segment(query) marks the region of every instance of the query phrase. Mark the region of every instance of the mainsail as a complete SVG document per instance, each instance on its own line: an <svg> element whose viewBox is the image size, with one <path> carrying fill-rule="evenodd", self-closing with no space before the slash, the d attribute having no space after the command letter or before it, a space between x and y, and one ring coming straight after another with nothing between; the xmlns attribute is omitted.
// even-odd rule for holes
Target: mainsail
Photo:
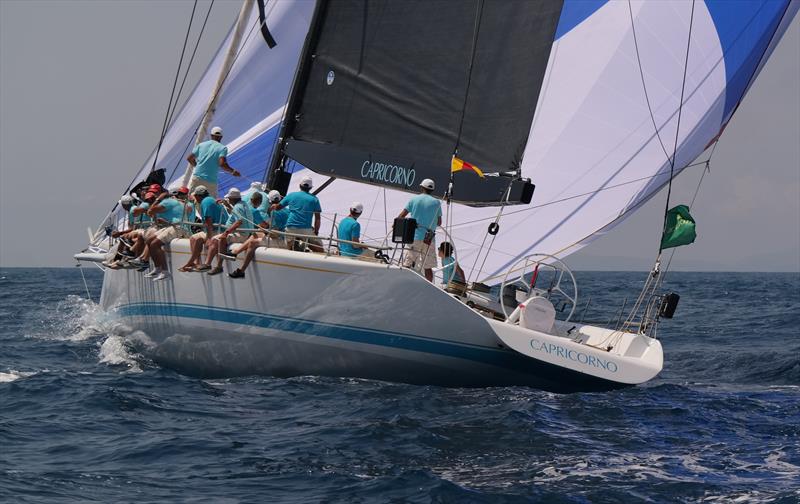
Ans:
<svg viewBox="0 0 800 504"><path fill-rule="evenodd" d="M336 34L336 21L347 24L345 51L333 61L320 60L310 71L311 84L304 89L294 141L327 149L344 146L357 150L374 150L413 160L418 151L432 165L440 166L445 181L450 176L450 160L458 143L458 157L487 171L515 170L538 186L531 204L496 208L452 204L445 218L461 264L469 278L498 282L498 275L524 254L539 252L565 257L608 231L652 197L669 180L674 141L676 174L698 157L718 137L799 8L800 2L785 0L608 1L602 0L565 0L561 2L448 1L416 2L381 2L345 1L329 2L347 19L323 18L318 30L320 44ZM223 126L230 151L229 161L249 179L263 180L316 3L300 1L267 2L266 22L278 45L270 49L258 32L258 11L252 13L253 34L243 38L239 55L222 91L213 124ZM493 104L481 90L478 107L465 109L462 133L454 132L453 95L469 101L467 65L459 64L454 78L446 68L440 74L369 58L370 54L403 54L405 49L441 51L452 35L460 62L475 56L474 76L497 96L498 110L508 110L507 96L519 97L519 108L505 125L484 114ZM409 195L386 184L382 187L337 178L320 195L325 214L345 214L354 198L365 204L361 234L380 241ZM157 165L176 169L172 180L182 175L184 158L204 110L221 62L221 50L167 133ZM510 59L481 58L481 36L473 22L479 9L497 13L496 26L508 22L507 43ZM395 27L397 12L431 7L450 11L437 18L443 32L421 32L413 26ZM357 107L396 120L379 127L347 123L339 111ZM393 124L413 122L416 113L431 134L392 139ZM336 173L319 164L312 173L290 162L288 171L310 173L318 187ZM338 101L316 102L309 93L345 89ZM486 180L465 171L454 175L473 188ZM484 241L487 227L502 212L499 234ZM385 69L396 85L370 87ZM528 78L510 82L503 77L519 65ZM247 182L222 175L220 189ZM287 152L302 158L289 141ZM378 37L383 32L398 35L405 28L404 36ZM464 26L456 33L444 31L455 25ZM535 33L521 33L532 24L536 24ZM542 12L529 12L531 5L540 6ZM424 45L426 37L440 45ZM450 89L452 96L436 98ZM393 50L380 44L397 44Z"/></svg>

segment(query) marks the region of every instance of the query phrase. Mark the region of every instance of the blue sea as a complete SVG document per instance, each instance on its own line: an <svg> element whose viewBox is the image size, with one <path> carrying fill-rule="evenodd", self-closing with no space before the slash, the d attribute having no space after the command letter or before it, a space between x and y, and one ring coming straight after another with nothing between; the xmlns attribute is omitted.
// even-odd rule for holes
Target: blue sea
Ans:
<svg viewBox="0 0 800 504"><path fill-rule="evenodd" d="M800 273L668 273L666 287L682 294L676 317L663 323L658 333L666 352L663 374L646 385L612 392L559 395L523 387L463 389L308 376L288 379L254 376L231 379L204 379L185 376L151 362L115 330L114 319L88 300L79 269L0 269L0 502L218 502L355 503L378 502L512 503L677 502L800 502ZM647 273L577 272L583 300L593 297L585 319L608 323L625 300L636 297ZM84 268L92 300L98 299L102 276L95 268Z"/></svg>

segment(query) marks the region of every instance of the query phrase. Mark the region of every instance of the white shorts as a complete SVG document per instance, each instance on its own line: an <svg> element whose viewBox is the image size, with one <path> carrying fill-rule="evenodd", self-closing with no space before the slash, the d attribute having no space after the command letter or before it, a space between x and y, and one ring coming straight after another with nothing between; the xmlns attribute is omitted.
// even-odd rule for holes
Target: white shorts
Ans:
<svg viewBox="0 0 800 504"><path fill-rule="evenodd" d="M430 244L425 244L423 240L415 240L408 249L406 249L403 265L408 268L414 268L419 270L434 269L437 265L437 252L435 240L432 240Z"/></svg>

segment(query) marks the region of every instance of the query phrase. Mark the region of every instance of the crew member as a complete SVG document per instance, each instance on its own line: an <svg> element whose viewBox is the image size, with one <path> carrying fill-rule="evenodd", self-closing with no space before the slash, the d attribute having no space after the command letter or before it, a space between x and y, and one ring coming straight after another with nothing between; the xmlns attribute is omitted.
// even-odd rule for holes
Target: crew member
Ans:
<svg viewBox="0 0 800 504"><path fill-rule="evenodd" d="M294 249L295 235L307 235L299 239L308 242L310 249L315 252L323 252L322 243L318 238L308 238L309 235L318 235L321 222L321 206L318 198L309 192L313 186L313 180L308 176L303 176L299 186L300 190L286 195L279 203L271 205L271 211L289 208L289 214L286 225L286 231L289 235L287 239L287 248ZM314 222L312 227L312 214Z"/></svg>
<svg viewBox="0 0 800 504"><path fill-rule="evenodd" d="M167 266L166 254L163 249L163 245L168 243L177 238L186 237L188 233L183 223L187 210L187 200L189 192L188 188L183 187L171 193L171 197L168 197L153 205L148 212L151 216L164 224L147 243L147 247L154 266L152 271L144 275L153 278L154 282L168 279L170 275Z"/></svg>
<svg viewBox="0 0 800 504"><path fill-rule="evenodd" d="M205 186L199 185L194 190L192 196L195 202L196 206L200 208L201 230L191 235L190 240L190 247L191 255L186 264L178 270L183 272L202 271L201 267L198 263L202 252L203 247L209 237L215 236L217 228L222 222L222 208L210 194Z"/></svg>
<svg viewBox="0 0 800 504"><path fill-rule="evenodd" d="M350 215L344 219L339 223L337 236L339 240L345 240L349 242L354 242L359 243L360 235L360 225L357 221L363 211L363 205L359 202L353 202L350 207ZM339 242L339 247L340 255L348 257L355 257L361 255L365 250L364 246L349 243Z"/></svg>
<svg viewBox="0 0 800 504"><path fill-rule="evenodd" d="M212 127L210 139L195 146L192 153L186 158L193 168L189 187L190 191L200 185L205 186L208 192L215 197L217 196L217 189L219 169L226 171L239 178L242 174L227 164L228 148L221 143L223 134L221 127Z"/></svg>
<svg viewBox="0 0 800 504"><path fill-rule="evenodd" d="M207 243L208 247L208 251L205 263L200 267L196 268L200 271L205 270L210 268L212 262L220 251L225 252L229 243L242 243L248 238L250 233L246 233L236 232L240 228L249 228L253 226L253 214L251 208L242 201L240 191L235 188L230 188L226 196L227 203L231 207L225 230L221 233L211 238ZM216 266L208 271L208 275L215 275L223 272L222 258L218 258Z"/></svg>
<svg viewBox="0 0 800 504"><path fill-rule="evenodd" d="M414 241L404 259L404 266L423 270L425 277L428 281L433 282L433 269L437 265L436 256L435 232L441 221L442 214L440 201L431 195L435 187L434 182L430 179L424 179L420 184L421 193L411 198L397 217L403 219L408 215L416 221L417 225L414 237Z"/></svg>

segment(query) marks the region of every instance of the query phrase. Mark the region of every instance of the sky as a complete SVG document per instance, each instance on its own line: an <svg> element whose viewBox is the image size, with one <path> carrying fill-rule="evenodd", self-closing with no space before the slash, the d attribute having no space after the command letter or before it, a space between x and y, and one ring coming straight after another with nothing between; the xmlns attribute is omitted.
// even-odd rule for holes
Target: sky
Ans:
<svg viewBox="0 0 800 504"><path fill-rule="evenodd" d="M75 263L71 256L87 245L87 227L95 227L150 153L158 138L193 2L186 0L138 1L0 0L0 266L68 266ZM800 271L800 17L796 17L725 131L691 212L697 221L698 241L677 251L671 267L676 270L731 271ZM576 270L648 270L657 251L665 198L663 190L634 216L566 261ZM237 0L217 0L186 87L198 78L235 18L241 3ZM676 178L671 202L688 204L697 187L701 169L692 167ZM198 11L204 13L209 0L199 0Z"/></svg>

